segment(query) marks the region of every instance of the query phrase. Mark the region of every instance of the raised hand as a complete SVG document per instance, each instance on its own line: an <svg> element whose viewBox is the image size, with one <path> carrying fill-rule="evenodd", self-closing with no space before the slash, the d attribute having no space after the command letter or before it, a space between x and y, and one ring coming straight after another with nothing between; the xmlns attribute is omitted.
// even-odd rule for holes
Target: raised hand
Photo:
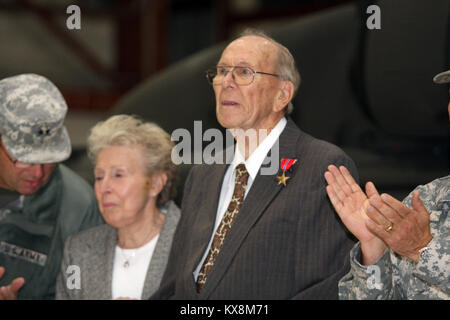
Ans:
<svg viewBox="0 0 450 320"><path fill-rule="evenodd" d="M369 205L368 196L375 199L380 197L373 183L369 182L366 185L366 195L353 178L348 170L343 165L338 169L335 165L330 165L324 175L328 184L326 190L332 204L344 224L347 228L361 243L362 257L362 263L366 265L374 264L384 252L386 248L384 242L368 229L366 223L369 219L367 212Z"/></svg>

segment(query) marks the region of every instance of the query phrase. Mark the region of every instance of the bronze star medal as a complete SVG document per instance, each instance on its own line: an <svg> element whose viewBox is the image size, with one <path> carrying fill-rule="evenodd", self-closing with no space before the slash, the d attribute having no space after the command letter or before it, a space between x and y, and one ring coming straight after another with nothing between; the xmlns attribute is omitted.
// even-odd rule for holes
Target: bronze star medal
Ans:
<svg viewBox="0 0 450 320"><path fill-rule="evenodd" d="M283 184L285 187L286 185L286 181L290 178L289 176L285 176L285 170L283 170L283 172L281 176L277 176L278 181L278 185Z"/></svg>
<svg viewBox="0 0 450 320"><path fill-rule="evenodd" d="M287 176L286 175L286 170L289 170L292 166L295 162L296 164L297 159L290 159L284 158L281 160L280 169L284 171L283 172L281 176L277 176L276 178L278 179L278 184L276 185L282 185L286 186L287 180L291 177Z"/></svg>

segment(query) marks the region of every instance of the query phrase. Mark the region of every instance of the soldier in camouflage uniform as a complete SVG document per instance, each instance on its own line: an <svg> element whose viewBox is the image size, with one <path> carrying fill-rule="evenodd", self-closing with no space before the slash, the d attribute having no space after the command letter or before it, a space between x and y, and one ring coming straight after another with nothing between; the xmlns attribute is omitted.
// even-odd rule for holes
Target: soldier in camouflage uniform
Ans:
<svg viewBox="0 0 450 320"><path fill-rule="evenodd" d="M103 222L97 208L97 203L91 186L64 165L58 163L67 159L71 153L71 144L66 128L62 125L68 108L59 90L46 78L32 74L25 74L0 80L0 299L52 299L55 294L56 279L60 269L64 242L69 235Z"/></svg>
<svg viewBox="0 0 450 320"><path fill-rule="evenodd" d="M366 186L366 195L344 167L337 168L331 165L325 175L328 184L327 191L332 203L346 227L360 240L353 248L350 253L351 271L339 281L339 299L450 299L450 222L448 215L450 204L450 176L439 178L426 185L417 187L402 203L387 194L379 195L371 181ZM433 80L437 83L450 82L450 70L437 75ZM450 102L448 108L450 118Z"/></svg>

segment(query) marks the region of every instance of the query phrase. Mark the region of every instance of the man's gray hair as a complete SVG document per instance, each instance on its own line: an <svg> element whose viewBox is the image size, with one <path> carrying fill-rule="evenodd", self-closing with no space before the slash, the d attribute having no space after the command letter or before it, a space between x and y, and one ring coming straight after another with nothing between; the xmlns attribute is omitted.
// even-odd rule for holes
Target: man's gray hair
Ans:
<svg viewBox="0 0 450 320"><path fill-rule="evenodd" d="M238 38L249 36L258 36L270 41L275 44L278 48L278 64L276 67L276 71L284 81L285 80L292 82L294 86L294 97L301 82L301 78L294 59L292 55L288 49L284 46L269 36L264 32L260 30L251 28L246 28L243 32L239 34ZM290 101L286 109L286 114L292 113L293 109L293 105L291 101Z"/></svg>
<svg viewBox="0 0 450 320"><path fill-rule="evenodd" d="M97 123L91 130L87 142L89 159L95 164L99 153L102 149L114 146L142 147L143 152L142 156L144 160L146 170L149 177L156 172L163 172L167 174L167 181L165 186L156 199L158 208L163 205L168 201L175 198L176 194L176 184L178 179L177 172L177 168L171 159L171 154L174 144L168 133L154 123L143 121L134 116L126 115L115 115L104 121Z"/></svg>

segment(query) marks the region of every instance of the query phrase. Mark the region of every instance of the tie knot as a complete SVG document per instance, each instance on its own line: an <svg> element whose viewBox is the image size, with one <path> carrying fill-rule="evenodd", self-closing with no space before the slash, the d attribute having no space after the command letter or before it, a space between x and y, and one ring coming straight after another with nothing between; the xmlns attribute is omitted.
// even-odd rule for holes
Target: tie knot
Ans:
<svg viewBox="0 0 450 320"><path fill-rule="evenodd" d="M236 185L240 185L245 189L246 185L247 187L248 176L248 172L246 168L245 169L245 164L241 163L236 167Z"/></svg>

